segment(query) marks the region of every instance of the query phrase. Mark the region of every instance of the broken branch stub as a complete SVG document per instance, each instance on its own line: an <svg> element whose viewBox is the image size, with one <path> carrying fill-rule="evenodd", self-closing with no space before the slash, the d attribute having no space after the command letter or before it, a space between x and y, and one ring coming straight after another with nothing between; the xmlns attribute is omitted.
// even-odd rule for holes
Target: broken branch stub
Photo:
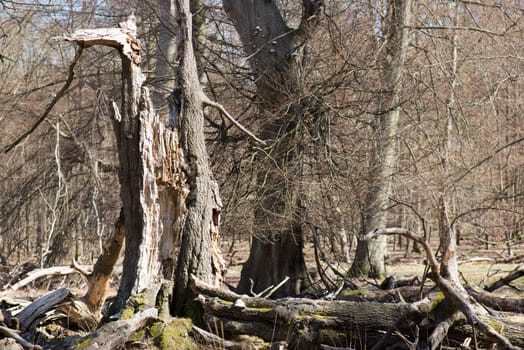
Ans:
<svg viewBox="0 0 524 350"><path fill-rule="evenodd" d="M130 15L128 20L119 24L119 28L80 29L70 34L59 37L64 40L77 43L81 47L85 48L97 45L107 46L116 48L121 53L136 65L140 64L140 42L136 37L136 25L134 16Z"/></svg>

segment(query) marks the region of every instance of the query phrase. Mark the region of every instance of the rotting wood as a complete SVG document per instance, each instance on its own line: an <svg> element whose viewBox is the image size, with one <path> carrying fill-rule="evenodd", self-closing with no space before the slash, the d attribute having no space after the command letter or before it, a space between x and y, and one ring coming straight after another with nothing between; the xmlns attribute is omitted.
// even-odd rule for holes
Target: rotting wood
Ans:
<svg viewBox="0 0 524 350"><path fill-rule="evenodd" d="M65 288L60 288L43 296L39 298L34 302L25 307L21 312L17 314L17 318L19 319L20 323L21 330L26 331L30 329L35 320L36 320L43 315L48 311L52 309L57 305L64 302L71 294L69 290Z"/></svg>
<svg viewBox="0 0 524 350"><path fill-rule="evenodd" d="M103 349L107 350L116 349L121 349L126 340L133 335L140 329L150 322L154 322L158 316L158 311L154 308L150 308L135 314L132 318L125 320L120 320L108 323L101 327L92 335L76 346L88 350Z"/></svg>
<svg viewBox="0 0 524 350"><path fill-rule="evenodd" d="M436 326L443 327L435 336L442 336L446 332L446 339L459 345L465 338L474 336L473 329L463 321L453 322L457 325L450 329L440 320L448 307L440 303L445 300L442 293L435 293L417 302L409 304L401 303L393 304L387 303L314 300L308 299L283 299L271 300L240 295L231 291L217 288L193 277L192 287L199 296L197 300L203 305L205 322L209 325L209 332L218 327L224 331L220 336L233 337L236 333L256 336L268 341L287 341L293 349L309 349L318 347L322 344L333 346L347 345L353 348L370 348L378 344L382 346L403 343L407 340L415 343L416 339L410 336L419 333L420 341L427 342L427 335L431 334ZM518 324L510 320L509 314L478 316L482 321L504 330L504 335L513 342L513 346L520 347L524 346L524 334L519 331ZM494 337L476 334L483 346L490 346L493 342ZM245 307L238 308L234 305L239 298ZM387 340L383 335L388 334ZM407 339L402 339L401 334Z"/></svg>
<svg viewBox="0 0 524 350"><path fill-rule="evenodd" d="M107 247L102 253L95 264L92 272L88 277L88 290L82 299L85 303L93 315L98 315L105 300L113 268L119 256L125 237L125 231L123 213L121 211L119 218L115 224L115 226L112 237L110 237Z"/></svg>

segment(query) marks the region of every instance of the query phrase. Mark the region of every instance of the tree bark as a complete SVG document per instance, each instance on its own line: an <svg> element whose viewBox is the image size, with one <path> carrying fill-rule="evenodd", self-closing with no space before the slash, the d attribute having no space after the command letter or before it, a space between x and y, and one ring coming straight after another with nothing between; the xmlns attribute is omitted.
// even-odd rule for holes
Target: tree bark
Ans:
<svg viewBox="0 0 524 350"><path fill-rule="evenodd" d="M369 189L366 197L363 218L363 227L365 233L377 228L385 227L387 223L387 214L385 208L391 195L393 176L397 162L397 139L400 116L400 102L401 84L404 67L404 63L409 41L409 28L411 13L411 0L389 0L386 32L386 46L384 63L386 71L386 87L388 91L388 96L384 102L384 114L379 122L378 140L372 156ZM387 243L386 236L380 236L374 241L358 241L356 255L350 270L350 275L355 276L370 275L378 277L384 276L386 272L385 268L384 259L387 253Z"/></svg>
<svg viewBox="0 0 524 350"><path fill-rule="evenodd" d="M220 214L222 205L218 190L218 186L213 177L209 165L204 136L204 125L203 104L206 99L200 85L193 48L192 37L192 19L189 0L176 0L178 51L178 57L180 61L180 67L178 73L178 83L181 89L182 97L182 103L179 120L180 145L185 155L184 166L188 177L190 192L185 201L186 213L183 224L182 243L177 262L175 278L173 309L178 316L191 310L193 297L189 287L190 274L194 274L209 283L216 285L220 285L225 267L219 251L217 242L219 234Z"/></svg>
<svg viewBox="0 0 524 350"><path fill-rule="evenodd" d="M298 294L306 274L303 253L303 232L304 208L300 208L299 174L294 166L299 151L290 151L298 144L291 131L295 126L294 117L298 117L298 112L293 107L284 112L285 106L291 104L299 86L300 67L297 63L303 58L302 48L307 44L310 32L319 20L323 5L322 1L303 0L304 11L300 26L296 29L290 29L284 21L276 2L260 0L243 1L235 0L224 0L223 4L237 31L256 77L257 94L264 119L261 134L262 139L275 140L274 144L264 154L257 165L260 170L257 175L257 195L254 213L255 219L255 230L249 258L243 266L238 289L243 292L253 291L257 293L289 277L290 281L277 291L273 296L278 297Z"/></svg>

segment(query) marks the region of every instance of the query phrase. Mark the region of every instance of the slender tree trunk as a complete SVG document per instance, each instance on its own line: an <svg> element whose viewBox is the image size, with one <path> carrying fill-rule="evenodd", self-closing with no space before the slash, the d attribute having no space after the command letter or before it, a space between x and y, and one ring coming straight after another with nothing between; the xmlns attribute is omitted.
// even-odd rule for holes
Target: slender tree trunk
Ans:
<svg viewBox="0 0 524 350"><path fill-rule="evenodd" d="M222 274L225 268L217 246L219 232L220 214L222 204L219 195L218 186L213 177L209 165L205 142L204 127L203 102L205 98L200 85L193 48L192 35L192 19L189 0L176 0L176 10L178 49L177 55L180 59L180 66L178 74L178 80L182 93L182 103L179 121L180 144L185 156L185 168L188 176L190 192L185 202L187 210L183 226L182 243L176 267L173 308L174 312L179 315L191 312L194 297L189 286L190 276L194 275L214 285L219 285L222 279Z"/></svg>
<svg viewBox="0 0 524 350"><path fill-rule="evenodd" d="M389 91L389 96L383 104L386 111L379 123L378 141L372 156L370 177L371 175L370 186L365 202L363 226L364 233L377 228L385 227L387 223L387 214L385 208L392 192L392 179L397 162L398 151L397 142L398 129L400 117L400 101L401 83L406 53L409 41L409 26L411 14L411 0L391 0L388 4L388 15L386 27L386 55L385 59L386 71L386 86ZM368 275L381 276L385 275L385 268L384 259L387 252L387 243L386 236L380 236L374 241L359 241L355 257L350 272L351 276Z"/></svg>
<svg viewBox="0 0 524 350"><path fill-rule="evenodd" d="M175 9L174 0L159 0L159 34L158 47L156 55L155 78L153 82L154 88L154 92L152 95L155 108L159 113L164 121L168 119L164 116L168 111L163 107L168 105L166 99L172 91L175 86L175 70L173 65L176 52L176 40L175 33L176 29L174 25L175 13Z"/></svg>

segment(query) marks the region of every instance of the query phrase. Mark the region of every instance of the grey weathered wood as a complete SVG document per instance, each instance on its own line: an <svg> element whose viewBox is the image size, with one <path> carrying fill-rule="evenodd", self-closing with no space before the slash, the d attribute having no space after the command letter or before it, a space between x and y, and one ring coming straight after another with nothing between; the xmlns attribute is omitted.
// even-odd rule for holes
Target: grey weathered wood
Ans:
<svg viewBox="0 0 524 350"><path fill-rule="evenodd" d="M123 307L129 295L138 293L151 285L159 282L161 278L172 279L174 270L176 249L180 239L185 212L185 202L189 189L187 183L187 174L181 169L184 157L180 151L177 132L165 127L155 112L147 89L142 86L145 79L140 68L140 45L136 35L136 26L133 15L125 22L121 23L119 28L83 29L63 37L67 40L72 41L83 47L98 45L114 47L120 52L122 61L122 102L120 108L113 102L113 118L119 158L119 174L126 240L123 273L117 299L113 304L113 313Z"/></svg>
<svg viewBox="0 0 524 350"><path fill-rule="evenodd" d="M60 288L43 296L39 298L35 301L27 306L15 316L20 320L20 326L21 330L29 330L34 321L56 306L61 303L67 298L71 295L69 290L65 288Z"/></svg>
<svg viewBox="0 0 524 350"><path fill-rule="evenodd" d="M103 326L96 331L85 344L89 344L84 349L90 350L107 349L105 350L117 349L121 349L126 340L135 334L137 330L141 329L145 325L152 320L157 320L158 312L155 308L150 308L135 314L132 318L125 320L120 320L108 323Z"/></svg>

